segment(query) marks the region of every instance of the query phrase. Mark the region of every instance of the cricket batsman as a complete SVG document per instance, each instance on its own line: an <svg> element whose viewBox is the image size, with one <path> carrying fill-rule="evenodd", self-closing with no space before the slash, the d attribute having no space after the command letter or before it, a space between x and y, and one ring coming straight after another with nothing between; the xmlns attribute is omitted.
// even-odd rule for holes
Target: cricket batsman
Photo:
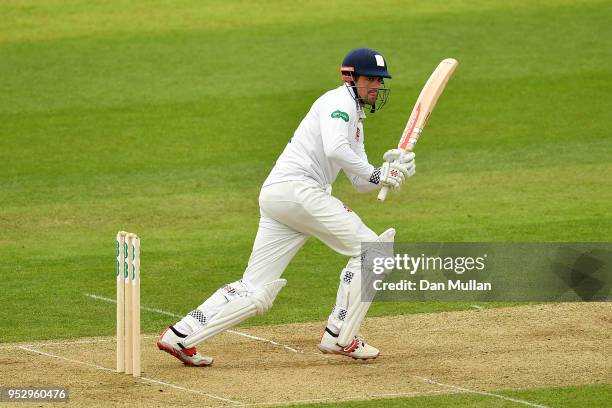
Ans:
<svg viewBox="0 0 612 408"><path fill-rule="evenodd" d="M357 359L374 359L380 354L378 349L366 343L358 331L369 306L361 302L361 282L362 242L393 242L395 231L392 227L379 235L366 226L359 216L331 194L331 186L342 169L358 192L371 192L386 186L395 191L415 172L414 152L404 153L397 149L386 151L381 167L370 165L365 151L363 122L368 108L371 114L381 109L387 100L389 89L384 82L391 78L385 58L378 52L369 48L357 48L348 53L342 62L341 71L342 85L325 93L316 100L300 124L264 183L259 196L260 214L259 226L247 267L241 279L227 284L216 291L199 306L164 331L157 343L158 348L172 355L188 366L209 366L214 358L198 354L195 345L253 316L263 314L271 308L276 297L287 281L280 277L291 260L310 237L315 237L337 252L350 258L341 272L337 298L318 346L323 353L339 354Z"/></svg>

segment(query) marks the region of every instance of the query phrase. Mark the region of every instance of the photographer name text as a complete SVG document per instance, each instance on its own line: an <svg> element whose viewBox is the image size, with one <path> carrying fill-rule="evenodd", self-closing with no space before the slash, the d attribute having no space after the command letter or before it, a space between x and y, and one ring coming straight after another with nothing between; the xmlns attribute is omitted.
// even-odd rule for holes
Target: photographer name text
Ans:
<svg viewBox="0 0 612 408"><path fill-rule="evenodd" d="M376 291L492 291L492 284L489 282L480 282L476 280L460 281L462 280L449 280L446 282L432 282L422 279L417 281L405 280L401 280L397 282L385 282L382 280L376 280L373 282L373 286Z"/></svg>

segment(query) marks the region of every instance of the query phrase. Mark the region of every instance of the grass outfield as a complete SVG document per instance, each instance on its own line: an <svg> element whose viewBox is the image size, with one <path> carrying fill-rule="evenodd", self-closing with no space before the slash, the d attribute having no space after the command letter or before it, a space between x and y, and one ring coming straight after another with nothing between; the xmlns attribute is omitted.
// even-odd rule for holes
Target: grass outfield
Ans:
<svg viewBox="0 0 612 408"><path fill-rule="evenodd" d="M351 1L350 13L342 3L308 2L298 13L285 1L257 7L237 2L98 2L46 0L28 4L12 1L0 3L0 180L0 271L2 299L0 343L114 334L114 310L106 303L93 300L84 294L114 297L114 235L119 228L137 232L142 237L142 304L181 314L192 309L217 287L242 276L257 227L259 187L310 105L321 93L339 84L337 69L343 55L354 46L374 46L386 56L393 79L389 105L365 121L366 145L371 162L377 164L383 152L395 144L424 81L442 57L455 57L461 62L433 115L417 151L418 172L401 193L380 205L373 195L355 193L341 173L334 193L349 205L377 232L394 225L401 241L609 241L612 235L611 138L612 75L610 5L602 1L440 1L376 4ZM333 306L339 272L347 260L312 239L284 273L289 282L270 313L247 324L324 320ZM387 304L374 304L372 316L468 308L469 304ZM143 312L143 332L158 332L173 319ZM436 397L472 407L468 396ZM533 393L554 399L555 392Z"/></svg>

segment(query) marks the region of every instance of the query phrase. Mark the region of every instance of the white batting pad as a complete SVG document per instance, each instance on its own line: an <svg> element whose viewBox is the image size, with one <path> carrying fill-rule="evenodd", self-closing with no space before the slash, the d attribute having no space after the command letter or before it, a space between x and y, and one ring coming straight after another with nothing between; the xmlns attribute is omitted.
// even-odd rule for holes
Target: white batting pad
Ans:
<svg viewBox="0 0 612 408"><path fill-rule="evenodd" d="M205 326L186 337L182 344L187 348L192 347L201 342L221 332L230 328L251 317L263 314L271 308L274 300L280 291L288 282L284 279L277 279L250 293L243 293L239 296L231 299L223 309L208 322Z"/></svg>
<svg viewBox="0 0 612 408"><path fill-rule="evenodd" d="M361 264L358 273L360 279L352 279L348 291L348 305L346 309L346 314L343 322L340 328L340 332L338 337L337 344L344 347L351 343L359 331L362 322L370 306L371 302L362 300L361 270ZM394 242L395 229L391 228L381 234L376 241L382 243ZM382 245L381 250L385 252L392 251L393 245ZM389 254L385 253L384 256L392 256L393 254ZM373 296L365 296L369 299ZM372 254L368 254L370 257Z"/></svg>

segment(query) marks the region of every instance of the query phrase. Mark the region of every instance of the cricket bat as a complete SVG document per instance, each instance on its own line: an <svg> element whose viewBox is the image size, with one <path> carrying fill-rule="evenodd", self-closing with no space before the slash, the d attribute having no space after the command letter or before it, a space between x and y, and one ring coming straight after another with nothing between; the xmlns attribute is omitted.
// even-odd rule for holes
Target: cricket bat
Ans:
<svg viewBox="0 0 612 408"><path fill-rule="evenodd" d="M439 97L458 64L457 60L452 58L448 58L441 61L427 81L420 94L413 109L398 145L398 148L405 152L413 150L432 111L436 104ZM388 192L389 187L383 186L378 195L378 201L384 201Z"/></svg>

